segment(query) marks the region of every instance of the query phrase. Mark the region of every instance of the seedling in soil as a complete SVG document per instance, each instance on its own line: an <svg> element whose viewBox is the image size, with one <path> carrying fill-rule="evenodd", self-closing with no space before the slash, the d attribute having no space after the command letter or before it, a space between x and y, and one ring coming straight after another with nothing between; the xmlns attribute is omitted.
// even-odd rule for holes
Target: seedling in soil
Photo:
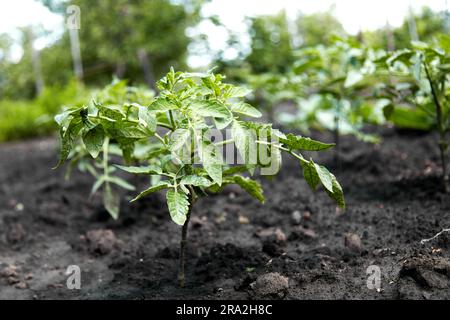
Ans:
<svg viewBox="0 0 450 320"><path fill-rule="evenodd" d="M152 91L127 86L125 81L114 80L112 84L96 94L95 98L90 105L69 108L54 118L60 127L61 147L60 161L57 166L62 165L68 157L70 162L66 177L70 176L72 169L77 166L80 171L90 173L96 180L91 189L91 195L102 188L103 194L103 203L105 208L113 218L118 218L120 199L113 187L120 187L134 192L135 187L115 174L118 169L111 164L119 157L129 163L135 161L134 151L142 145L137 144L138 140L147 137L146 128L143 124L136 125L132 117L137 113L139 108L129 101L149 104L153 97Z"/></svg>
<svg viewBox="0 0 450 320"><path fill-rule="evenodd" d="M393 53L385 59L386 65L393 74L393 79L397 78L396 90L386 90L394 103L403 90L408 93L403 95L402 106L392 104L387 106L384 111L388 119L392 120L395 124L402 127L422 129L437 129L439 136L439 148L441 161L443 185L446 193L450 193L450 185L447 169L448 165L447 158L449 142L447 138L447 133L450 129L450 37L441 35L439 46L435 47L421 42L412 42L412 49L404 49ZM409 81L405 81L405 74L409 76Z"/></svg>
<svg viewBox="0 0 450 320"><path fill-rule="evenodd" d="M303 156L300 151L319 151L331 148L333 144L324 143L304 137L291 134L286 135L273 128L271 124L246 121L248 117L257 118L261 116L260 112L252 106L242 101L244 96L249 93L247 89L223 83L223 75L210 73L186 73L176 72L172 69L165 77L158 82L160 93L149 106L131 104L127 112L120 112L106 105L99 109L87 113L87 118L109 135L113 139L125 138L147 145L152 151L139 166L115 166L132 174L150 176L155 183L135 197L132 201L138 200L154 192L165 189L168 209L173 222L181 226L180 256L178 280L181 287L185 285L185 265L188 227L193 207L198 199L221 191L227 184L236 184L259 201L264 202L263 190L259 182L249 177L258 169L262 175L275 175L281 165L282 153L286 153L298 159L303 169L304 177L312 189L316 189L319 184L323 186L330 197L343 207L345 206L342 189L335 177L326 168ZM223 149L231 150L236 147L240 156L239 164L236 164L235 157L227 152L224 159ZM65 137L72 131L66 127L62 132L63 146L71 146ZM221 140L223 131L229 132L231 136ZM87 126L81 130L90 130ZM63 159L66 152L62 152Z"/></svg>

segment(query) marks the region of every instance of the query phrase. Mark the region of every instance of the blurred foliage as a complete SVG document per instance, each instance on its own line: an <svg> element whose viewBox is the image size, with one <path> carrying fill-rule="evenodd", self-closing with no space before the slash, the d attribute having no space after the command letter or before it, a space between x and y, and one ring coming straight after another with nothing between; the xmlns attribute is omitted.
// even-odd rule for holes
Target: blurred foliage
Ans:
<svg viewBox="0 0 450 320"><path fill-rule="evenodd" d="M273 72L284 72L289 64L293 61L292 42L292 37L289 31L286 13L283 11L276 15L270 16L255 17L250 19L250 28L249 32L251 40L251 52L245 60L251 65L251 69L253 73Z"/></svg>
<svg viewBox="0 0 450 320"><path fill-rule="evenodd" d="M351 133L364 140L376 141L373 136L363 135L361 130L366 123L380 124L384 122L383 109L388 108L386 99L396 106L394 115L400 114L399 119L408 122L412 112L402 112L402 108L409 108L405 96L417 89L418 83L409 75L404 74L402 82L393 78L390 70L375 70L374 66L388 48L388 43L398 49L411 48L410 41L415 29L421 42L434 43L445 30L445 15L425 8L414 17L414 23L407 17L402 25L387 32L385 28L352 36L346 35L340 22L330 12L302 15L291 21L284 10L273 15L248 18L250 43L246 44L240 32L228 30L229 36L223 48L215 54L213 65L218 67L216 71L226 74L228 81L248 84L256 90L247 98L267 112L272 121L277 117L284 124L306 131L311 128L334 130L342 134ZM216 16L206 17L201 15L201 8L208 0L109 0L93 3L87 0L39 0L53 12L65 16L67 6L74 4L81 8L81 27L79 34L84 75L82 81L87 88L95 88L110 82L112 75L132 80L131 85L150 85L172 66L185 70L188 45L194 52L204 42L207 54L211 49L207 44L205 35L186 32L201 21L209 20L213 25L226 28ZM39 51L40 68L45 87L43 94L37 98L36 77L33 66L32 35L41 36L46 33L40 26L21 28L21 46L23 54L19 61L11 61L14 43L9 35L0 35L0 140L30 136L51 131L54 125L46 123L45 116L51 117L62 104L75 104L94 92L73 81L74 76L69 33L65 31L59 39ZM296 107L294 114L277 112L276 107L286 102ZM399 85L399 88L389 88L399 95L395 98L385 96L388 84ZM427 121L415 121L428 129Z"/></svg>
<svg viewBox="0 0 450 320"><path fill-rule="evenodd" d="M81 27L79 34L84 75L83 82L88 85L103 85L111 80L113 73L121 78L133 79L136 83L151 83L145 73L150 74L150 78L159 78L171 66L186 68L187 47L192 40L186 34L186 29L200 22L200 10L205 0L186 0L182 2L166 0L143 1L139 0L107 0L95 3L87 0L43 0L42 3L55 13L65 15L65 8L70 5L79 5L81 12ZM3 63L2 52L9 46L5 36L0 36L0 97L12 99L24 99L36 97L36 93L31 56L31 41L28 27L22 30L21 44L23 54L19 62ZM55 84L66 84L74 77L69 36L67 29L60 39L40 51L40 62L44 83L51 86ZM40 29L34 26L33 31Z"/></svg>
<svg viewBox="0 0 450 320"><path fill-rule="evenodd" d="M55 130L56 126L53 120L53 116L60 110L62 106L67 104L76 105L81 105L89 99L90 95L89 91L75 81L71 81L67 86L59 86L47 87L39 97L32 100L0 100L0 142L5 141L36 136L42 134L47 134Z"/></svg>
<svg viewBox="0 0 450 320"><path fill-rule="evenodd" d="M332 39L332 35L345 36L346 34L342 25L330 12L320 12L309 15L301 15L297 18L296 23L301 40L302 46L313 46L321 44L324 45L331 45L333 41Z"/></svg>
<svg viewBox="0 0 450 320"><path fill-rule="evenodd" d="M431 42L435 40L436 36L442 33L445 33L445 12L435 12L425 6L420 13L413 15L416 31L410 30L410 17L406 17L401 27L395 28L390 31L394 47L393 49L409 48L412 40L416 40L411 37L411 32L417 32L418 40L426 42ZM374 31L365 31L362 36L366 45L374 48L385 49L389 48L388 42L389 32L384 27Z"/></svg>

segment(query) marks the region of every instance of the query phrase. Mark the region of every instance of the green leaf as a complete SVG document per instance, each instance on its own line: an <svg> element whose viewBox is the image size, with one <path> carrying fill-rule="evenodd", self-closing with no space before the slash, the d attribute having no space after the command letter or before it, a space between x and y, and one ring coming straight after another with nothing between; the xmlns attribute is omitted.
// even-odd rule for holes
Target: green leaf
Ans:
<svg viewBox="0 0 450 320"><path fill-rule="evenodd" d="M303 170L303 174L306 181L312 190L316 190L317 186L320 182L320 178L318 174L315 166L314 163L310 162L306 160L301 161L301 163Z"/></svg>
<svg viewBox="0 0 450 320"><path fill-rule="evenodd" d="M103 194L103 200L104 206L105 208L108 212L115 220L118 219L119 213L120 202L120 198L112 191L110 184L107 181L105 184L105 188Z"/></svg>
<svg viewBox="0 0 450 320"><path fill-rule="evenodd" d="M138 200L150 194L161 190L166 188L170 187L170 184L166 181L159 181L156 185L152 186L149 188L143 191L129 202L133 202Z"/></svg>
<svg viewBox="0 0 450 320"><path fill-rule="evenodd" d="M91 195L98 191L98 190L102 185L105 181L105 176L103 175L97 179L93 186L91 190Z"/></svg>
<svg viewBox="0 0 450 320"><path fill-rule="evenodd" d="M345 208L345 201L342 188L336 178L333 174L330 174L332 178L332 183L333 189L332 187L332 192L328 191L327 192L330 198L331 198L336 201L339 206L343 208Z"/></svg>
<svg viewBox="0 0 450 320"><path fill-rule="evenodd" d="M317 165L319 164L314 163L314 166L316 170L318 176L322 184L328 191L332 192L333 190L332 176L330 172L323 166ZM313 163L312 159L311 162Z"/></svg>
<svg viewBox="0 0 450 320"><path fill-rule="evenodd" d="M130 166L114 165L118 168L129 173L136 174L161 174L162 172L161 168L158 167L153 165L147 166L143 166L139 167L135 166Z"/></svg>
<svg viewBox="0 0 450 320"><path fill-rule="evenodd" d="M244 87L238 87L234 86L229 89L228 94L229 97L244 97L252 92L253 91Z"/></svg>
<svg viewBox="0 0 450 320"><path fill-rule="evenodd" d="M158 98L148 107L149 111L164 112L171 110L177 109L177 106L169 100L166 98Z"/></svg>
<svg viewBox="0 0 450 320"><path fill-rule="evenodd" d="M228 175L232 175L237 173L241 173L254 169L254 167L246 165L238 165L230 167L223 171L223 175L225 176Z"/></svg>
<svg viewBox="0 0 450 320"><path fill-rule="evenodd" d="M297 150L316 151L325 150L331 148L336 144L330 144L310 139L310 138L300 136L296 136L292 134L288 134L285 138L280 137L279 140L291 150Z"/></svg>
<svg viewBox="0 0 450 320"><path fill-rule="evenodd" d="M258 118L262 116L261 112L249 104L244 102L243 102L236 104L232 105L232 112L233 112L245 115L251 117L253 117Z"/></svg>
<svg viewBox="0 0 450 320"><path fill-rule="evenodd" d="M203 117L207 117L224 118L229 119L232 115L228 108L223 104L217 101L212 101L203 100L199 101L196 101L191 104L190 107L194 113Z"/></svg>
<svg viewBox="0 0 450 320"><path fill-rule="evenodd" d="M151 112L148 108L143 106L139 106L139 110L138 113L139 119L150 132L155 132L157 124L155 116Z"/></svg>
<svg viewBox="0 0 450 320"><path fill-rule="evenodd" d="M150 135L144 131L142 127L136 126L135 124L127 122L116 122L108 126L107 129L108 134L112 137L124 138L133 139L141 139L146 138Z"/></svg>
<svg viewBox="0 0 450 320"><path fill-rule="evenodd" d="M54 167L57 168L63 164L69 155L75 141L78 137L83 125L80 118L76 117L71 120L70 123L65 131L61 127L60 131L61 141L60 154L60 158L58 164Z"/></svg>
<svg viewBox="0 0 450 320"><path fill-rule="evenodd" d="M191 136L191 131L188 129L176 129L170 136L169 146L169 150L175 152L180 150L184 147L190 147L190 143L189 139ZM189 145L187 144L189 141Z"/></svg>
<svg viewBox="0 0 450 320"><path fill-rule="evenodd" d="M212 183L211 181L204 177L199 176L195 175L190 175L183 177L180 183L180 184L189 185L200 187L209 187Z"/></svg>
<svg viewBox="0 0 450 320"><path fill-rule="evenodd" d="M233 118L231 117L227 118L214 118L214 121L217 129L221 130L224 129L232 122Z"/></svg>
<svg viewBox="0 0 450 320"><path fill-rule="evenodd" d="M105 138L105 133L103 127L100 125L98 125L86 132L83 136L83 142L86 148L86 149L89 153L94 159L98 157L99 154L102 149Z"/></svg>
<svg viewBox="0 0 450 320"><path fill-rule="evenodd" d="M211 143L206 141L202 141L201 145L200 156L203 163L203 167L208 174L214 182L221 186L222 183L222 173L223 161L222 156L219 149Z"/></svg>
<svg viewBox="0 0 450 320"><path fill-rule="evenodd" d="M263 190L260 184L256 181L249 178L245 178L241 176L234 176L233 179L236 184L237 184L248 193L253 197L260 201L262 203L264 203L265 199L263 195Z"/></svg>
<svg viewBox="0 0 450 320"><path fill-rule="evenodd" d="M344 87L347 88L353 86L359 82L364 79L364 77L362 73L358 71L352 70L350 70L347 75L347 77L344 83Z"/></svg>
<svg viewBox="0 0 450 320"><path fill-rule="evenodd" d="M134 191L135 189L135 187L123 179L119 177L113 176L108 176L106 179L107 181L115 184L127 190Z"/></svg>
<svg viewBox="0 0 450 320"><path fill-rule="evenodd" d="M173 221L177 224L183 226L186 220L189 209L189 205L188 196L183 192L179 192L174 189L171 189L167 191L166 197L170 215Z"/></svg>
<svg viewBox="0 0 450 320"><path fill-rule="evenodd" d="M236 120L234 120L232 124L231 133L237 149L241 157L245 164L257 164L257 147L256 142L257 138L256 135L256 131L245 127L244 123Z"/></svg>

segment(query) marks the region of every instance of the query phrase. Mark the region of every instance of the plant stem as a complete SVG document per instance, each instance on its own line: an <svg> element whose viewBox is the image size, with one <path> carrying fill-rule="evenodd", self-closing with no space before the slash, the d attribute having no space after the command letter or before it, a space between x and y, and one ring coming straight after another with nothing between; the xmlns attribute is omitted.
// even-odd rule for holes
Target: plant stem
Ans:
<svg viewBox="0 0 450 320"><path fill-rule="evenodd" d="M340 107L340 99L337 103L336 109L336 113L334 119L335 126L334 131L334 140L335 144L334 155L334 159L335 165L337 170L340 170L340 155L339 157L340 151L340 140L339 127L340 123L339 119Z"/></svg>
<svg viewBox="0 0 450 320"><path fill-rule="evenodd" d="M443 120L442 113L442 107L439 100L438 94L432 79L427 63L424 60L423 62L427 78L430 85L433 99L436 110L436 117L437 125L440 137L439 138L439 145L441 162L442 170L442 176L444 187L445 193L450 193L450 185L449 178L447 172L447 159L446 155L448 147L446 141L446 127L445 129L446 124Z"/></svg>
<svg viewBox="0 0 450 320"><path fill-rule="evenodd" d="M188 227L190 219L192 208L195 201L195 196L193 188L189 187L190 192L189 195L189 208L184 225L182 226L180 246L179 267L178 280L180 288L183 288L185 284L185 271L186 257L187 237Z"/></svg>

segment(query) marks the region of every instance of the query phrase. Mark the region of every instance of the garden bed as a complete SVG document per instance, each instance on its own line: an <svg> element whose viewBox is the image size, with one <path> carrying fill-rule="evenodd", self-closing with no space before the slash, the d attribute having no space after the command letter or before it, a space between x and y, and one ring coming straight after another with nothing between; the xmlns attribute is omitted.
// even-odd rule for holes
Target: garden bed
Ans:
<svg viewBox="0 0 450 320"><path fill-rule="evenodd" d="M132 193L123 197L119 221L113 221L103 208L100 197L89 198L92 181L90 177L75 171L70 181L64 181L65 170L51 170L57 161L58 141L52 138L0 145L0 299L116 299L252 299L256 298L315 299L395 299L399 298L450 299L450 263L449 234L445 234L423 245L420 239L429 238L441 230L450 227L450 196L442 193L438 152L435 135L384 128L380 132L384 142L378 146L358 142L352 137L342 138L341 171L333 167L333 150L316 154L315 159L335 173L344 190L348 209L341 210L322 192L313 193L302 178L301 168L294 158L286 157L281 173L272 180L262 179L267 203L260 204L238 188L227 187L223 193L198 201L194 207L189 234L186 288L180 289L177 283L178 253L180 229L169 217L163 193L158 193L133 204L127 204ZM67 290L65 270L70 264L81 267L81 290ZM368 290L366 270L372 264L381 268L381 290ZM314 133L311 137L332 142L331 135ZM281 277L269 273L279 273Z"/></svg>

